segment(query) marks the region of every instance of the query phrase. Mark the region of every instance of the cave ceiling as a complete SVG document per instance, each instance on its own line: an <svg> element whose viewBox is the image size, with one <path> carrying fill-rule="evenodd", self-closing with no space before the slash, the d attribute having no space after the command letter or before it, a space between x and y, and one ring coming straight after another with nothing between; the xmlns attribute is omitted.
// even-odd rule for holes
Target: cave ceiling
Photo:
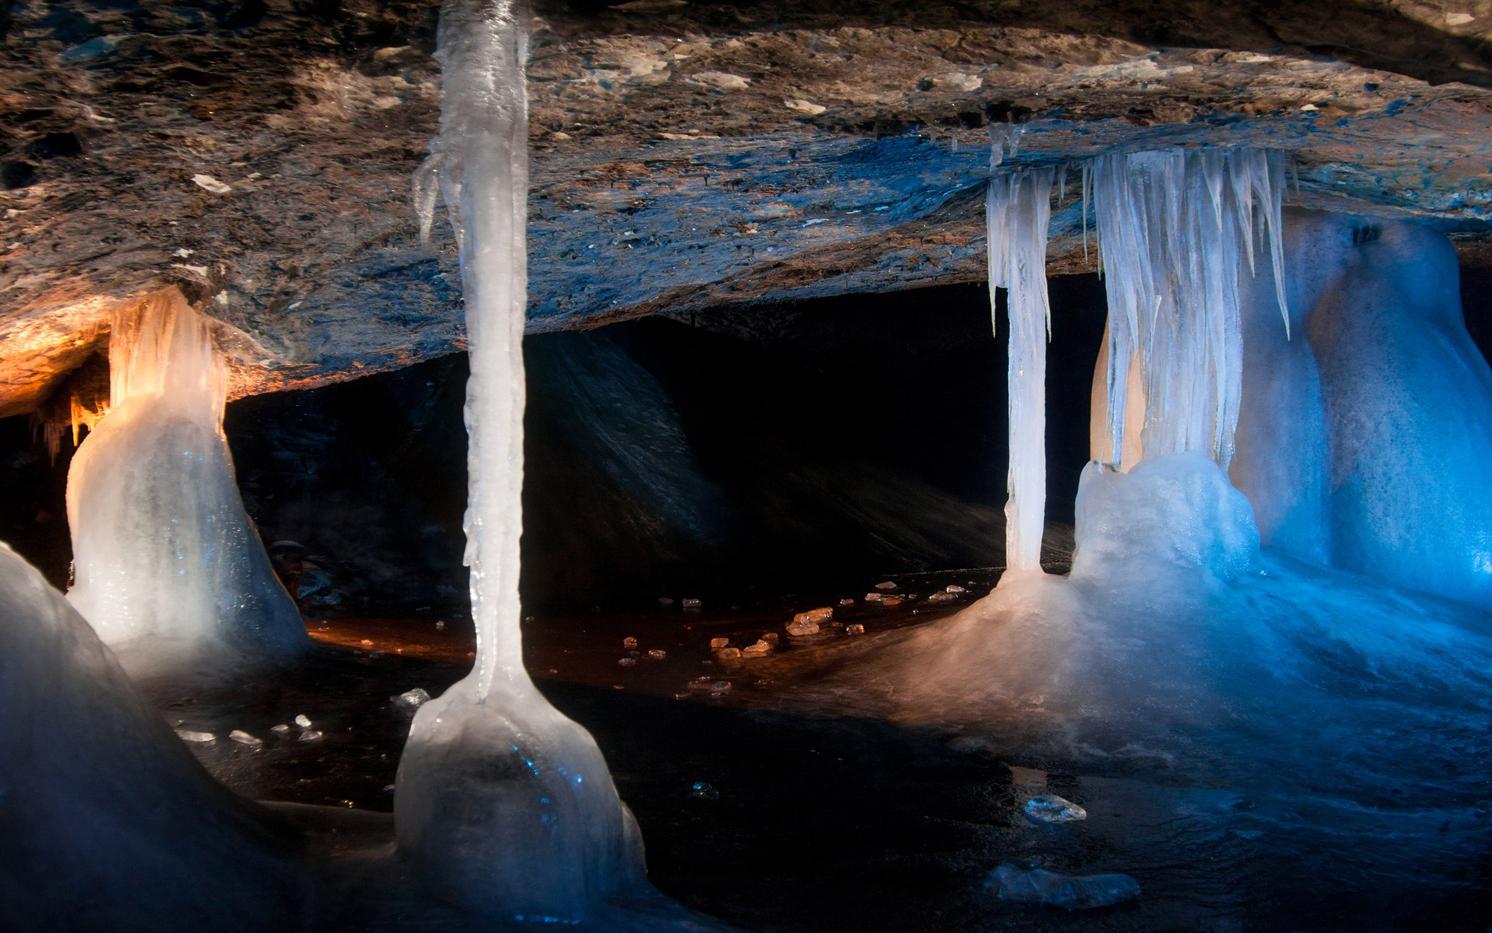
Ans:
<svg viewBox="0 0 1492 933"><path fill-rule="evenodd" d="M585 328L631 317L983 279L982 181L989 173L989 126L1020 125L1020 146L1006 164L1071 163L1105 150L1205 144L1269 146L1289 152L1293 177L1286 203L1368 215L1420 217L1444 227L1468 256L1482 256L1492 214L1492 3L922 2L632 2L535 4L530 68L532 177L529 213L530 331ZM448 227L421 245L409 187L437 125L439 72L432 58L437 5L393 0L254 0L195 3L29 1L0 5L3 246L0 250L0 416L30 411L105 342L112 307L174 284L217 319L234 364L234 396L311 386L412 364L463 347L459 277ZM1075 171L1054 220L1049 260L1054 273L1092 269L1093 253L1082 249Z"/></svg>

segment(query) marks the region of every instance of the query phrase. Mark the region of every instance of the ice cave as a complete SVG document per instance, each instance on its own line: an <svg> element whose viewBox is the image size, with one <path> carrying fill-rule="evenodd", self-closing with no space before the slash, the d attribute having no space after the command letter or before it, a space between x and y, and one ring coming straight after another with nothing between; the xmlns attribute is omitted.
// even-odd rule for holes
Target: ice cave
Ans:
<svg viewBox="0 0 1492 933"><path fill-rule="evenodd" d="M1492 26L1485 4L904 3L492 0L19 0L0 4L0 211L0 930L85 931L763 930L1486 931L1492 922Z"/></svg>

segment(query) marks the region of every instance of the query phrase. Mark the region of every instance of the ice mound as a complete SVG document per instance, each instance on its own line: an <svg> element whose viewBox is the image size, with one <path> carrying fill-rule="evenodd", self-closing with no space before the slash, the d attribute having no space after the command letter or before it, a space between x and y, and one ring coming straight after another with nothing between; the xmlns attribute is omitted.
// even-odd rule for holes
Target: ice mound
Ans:
<svg viewBox="0 0 1492 933"><path fill-rule="evenodd" d="M496 916L523 916L535 921L570 923L596 919L596 908L610 898L647 891L641 835L631 814L618 797L602 754L587 731L555 710L529 685L519 697L498 692L480 698L470 677L420 708L399 768L395 802L399 852L412 862L425 885L444 900Z"/></svg>
<svg viewBox="0 0 1492 933"><path fill-rule="evenodd" d="M242 504L222 424L226 390L226 366L213 344L207 321L171 288L117 314L110 339L111 409L80 447L68 474L67 505L75 558L75 584L68 598L106 643L116 644L146 636L192 645L218 643L257 650L294 651L309 644L297 609L274 574L261 541Z"/></svg>
<svg viewBox="0 0 1492 933"><path fill-rule="evenodd" d="M0 913L8 929L185 931L284 929L284 917L297 915L302 894L287 862L276 854L278 843L256 825L247 805L212 780L153 708L140 696L92 629L44 579L7 547L0 545L0 754L0 836L6 852L0 862Z"/></svg>

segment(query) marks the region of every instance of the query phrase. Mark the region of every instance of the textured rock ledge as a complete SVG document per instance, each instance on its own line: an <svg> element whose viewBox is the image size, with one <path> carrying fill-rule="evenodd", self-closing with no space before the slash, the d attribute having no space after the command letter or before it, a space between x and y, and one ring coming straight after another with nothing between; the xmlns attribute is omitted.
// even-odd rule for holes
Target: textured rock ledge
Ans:
<svg viewBox="0 0 1492 933"><path fill-rule="evenodd" d="M618 4L539 4L532 62L531 326L537 330L582 328L637 315L982 279L980 197L990 121L1025 124L1016 163L1068 162L1111 148L1242 142L1291 150L1300 180L1289 201L1337 210L1435 218L1479 255L1492 210L1491 20L1457 4L1196 4L848 3L687 4L677 0L634 0ZM462 345L453 244L418 245L407 189L436 122L435 4L364 0L320 4L273 0L213 4L32 2L10 5L0 69L4 235L0 274L0 415L32 409L95 350L113 304L175 283L219 319L236 362L234 395L313 385L406 365ZM1051 249L1055 271L1084 269L1074 175Z"/></svg>

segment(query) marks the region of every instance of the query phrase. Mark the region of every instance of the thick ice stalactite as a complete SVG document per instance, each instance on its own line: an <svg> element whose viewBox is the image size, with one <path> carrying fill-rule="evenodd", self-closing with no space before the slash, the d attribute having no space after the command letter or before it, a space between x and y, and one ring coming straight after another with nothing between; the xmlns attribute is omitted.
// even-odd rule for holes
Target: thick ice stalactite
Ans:
<svg viewBox="0 0 1492 933"><path fill-rule="evenodd" d="M523 10L508 0L447 0L441 11L437 54L443 73L440 134L415 189L427 231L437 177L459 243L471 366L465 414L469 437L469 501L465 524L477 647L475 671L417 713L399 769L395 805L398 847L425 883L447 900L488 913L559 922L582 921L612 894L646 891L640 836L633 819L619 799L600 751L588 732L556 711L535 689L522 664L518 584L525 387L522 350L526 302L527 105L524 73L527 45Z"/></svg>
<svg viewBox="0 0 1492 933"><path fill-rule="evenodd" d="M68 474L67 503L75 560L75 584L68 597L106 643L115 644L148 635L194 645L228 644L238 649L279 651L300 649L309 642L296 607L275 576L254 526L244 510L222 424L226 392L226 365L214 347L208 321L171 288L117 313L110 338L110 410L82 444Z"/></svg>
<svg viewBox="0 0 1492 933"><path fill-rule="evenodd" d="M1252 503L1263 544L1319 564L1329 563L1327 444L1326 416L1319 368L1309 341L1307 322L1317 289L1301 273L1300 260L1314 249L1301 250L1305 213L1293 210L1284 216L1285 277L1291 337L1280 326L1280 309L1272 275L1240 273L1240 291L1243 382L1235 454L1228 471L1231 479ZM1275 258L1262 257L1273 267Z"/></svg>
<svg viewBox="0 0 1492 933"><path fill-rule="evenodd" d="M1109 298L1109 317L1104 360L1107 444L1094 455L1126 469L1133 465L1134 431L1141 430L1140 457L1192 451L1206 453L1226 468L1231 458L1242 382L1239 270L1241 262L1253 273L1258 264L1258 242L1272 258L1279 304L1285 306L1280 256L1283 161L1277 154L1248 149L1176 150L1101 155L1090 167L1103 273ZM1135 382L1145 396L1140 406L1130 397ZM1142 424L1128 423L1131 415L1143 410Z"/></svg>
<svg viewBox="0 0 1492 933"><path fill-rule="evenodd" d="M996 286L1006 288L1009 325L1008 377L1009 461L1006 514L1006 572L1039 571L1046 493L1045 430L1046 345L1051 327L1045 268L1046 244L1055 169L1043 168L999 174L989 180L986 196L986 212L990 298L993 310Z"/></svg>
<svg viewBox="0 0 1492 933"><path fill-rule="evenodd" d="M258 826L249 806L214 782L137 690L87 623L33 568L0 544L0 787L0 834L5 850L0 867L0 909L7 929L86 930L280 930L298 912L305 892L274 838Z"/></svg>
<svg viewBox="0 0 1492 933"><path fill-rule="evenodd" d="M1302 462L1300 484L1327 490L1321 548L1334 565L1403 587L1492 606L1492 489L1486 482L1486 464L1492 461L1492 372L1466 332L1460 306L1457 259L1447 238L1421 224L1302 213L1290 217L1287 267L1293 300L1302 304L1310 351L1319 370L1320 401L1303 390L1281 404L1266 396L1244 397L1246 422L1310 415L1312 405L1324 406L1325 436ZM1237 479L1261 510L1276 508L1277 492L1265 488L1252 473ZM1289 456L1288 445L1261 445L1259 459Z"/></svg>

